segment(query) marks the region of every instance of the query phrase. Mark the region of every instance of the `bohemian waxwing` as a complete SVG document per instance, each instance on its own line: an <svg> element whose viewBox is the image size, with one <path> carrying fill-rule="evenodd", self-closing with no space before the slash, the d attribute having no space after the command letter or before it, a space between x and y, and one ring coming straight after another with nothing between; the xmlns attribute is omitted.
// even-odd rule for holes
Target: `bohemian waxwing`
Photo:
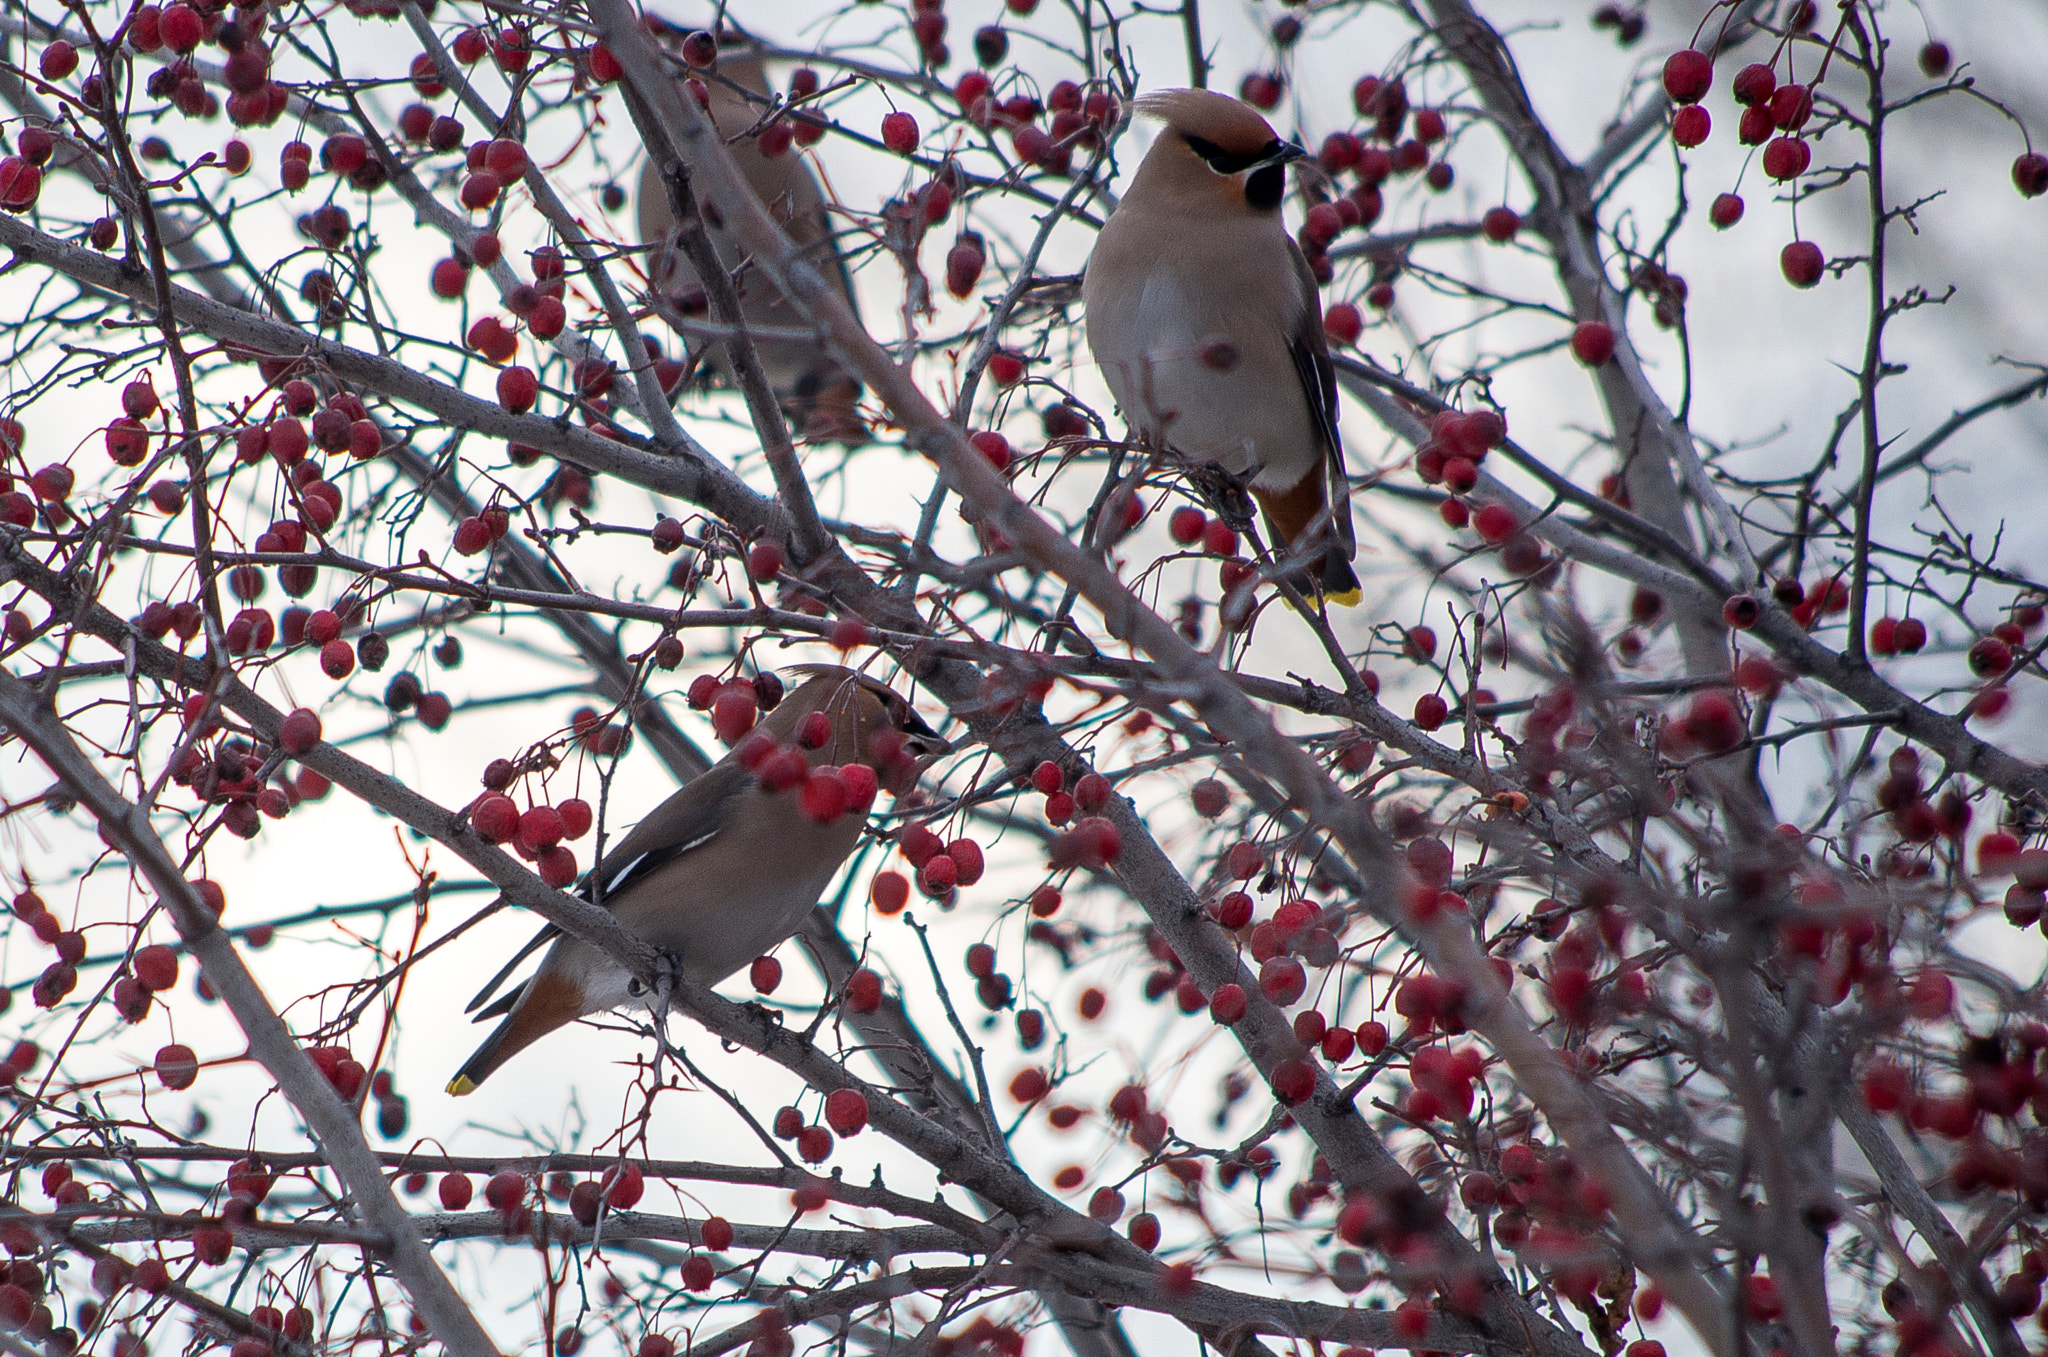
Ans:
<svg viewBox="0 0 2048 1357"><path fill-rule="evenodd" d="M670 796L607 853L578 890L588 900L602 882L601 902L633 933L676 956L682 975L706 985L717 983L795 933L860 838L878 779L862 774L844 778L853 797L842 812L822 821L805 805L804 784L820 767L876 768L883 784L901 792L914 782L922 762L950 748L894 690L851 670L823 665L797 668L806 678L717 764ZM458 1097L472 1091L519 1050L574 1019L648 998L646 987L600 950L548 926L493 978L467 1007L481 1021L502 1015L504 1019L455 1075L447 1090ZM521 960L552 940L537 971L521 985L484 1007ZM789 766L790 754L801 756L803 771Z"/></svg>
<svg viewBox="0 0 2048 1357"><path fill-rule="evenodd" d="M1247 105L1225 94L1189 89L1153 93L1137 99L1135 109L1166 124L1098 238L1083 287L1089 345L1125 417L1142 439L1166 445L1194 467L1214 463L1238 482L1248 482L1281 551L1301 566L1292 579L1304 593L1349 606L1360 597L1347 481L1337 424L1338 406L1315 278L1280 216L1287 163L1305 155Z"/></svg>
<svg viewBox="0 0 2048 1357"><path fill-rule="evenodd" d="M709 95L708 112L744 177L797 245L805 249L851 304L851 281L838 250L823 191L798 149L790 147L774 158L763 153L757 139L740 135L757 126L770 106L763 61L747 46L727 46L721 51L715 69L701 76ZM817 339L755 338L755 349L769 382L789 410L797 433L814 441L865 443L868 431L855 408L862 388ZM652 158L643 167L636 196L641 239L651 247L648 265L651 285L688 317L709 321L708 305L694 269L675 246L675 221L671 200ZM765 272L749 267L729 232L712 223L709 233L720 257L733 271L746 325L764 330L807 328L802 316ZM692 358L702 355L731 383L723 346L699 336L684 336Z"/></svg>

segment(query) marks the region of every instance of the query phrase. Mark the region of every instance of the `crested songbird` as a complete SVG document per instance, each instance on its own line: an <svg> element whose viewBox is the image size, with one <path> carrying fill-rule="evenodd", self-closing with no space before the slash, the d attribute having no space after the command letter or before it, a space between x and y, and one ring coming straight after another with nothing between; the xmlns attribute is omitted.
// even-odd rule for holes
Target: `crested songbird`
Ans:
<svg viewBox="0 0 2048 1357"><path fill-rule="evenodd" d="M782 148L773 157L762 150L762 138L745 136L768 110L768 87L762 60L747 46L727 46L720 54L714 72L701 77L709 96L708 113L745 179L785 230L851 304L851 280L837 248L824 195L818 181L790 141L788 121L765 132L770 146ZM867 430L856 409L862 386L818 340L792 337L756 338L753 345L769 383L790 413L797 433L814 441L866 442ZM707 302L695 269L678 248L673 205L657 164L650 158L642 168L636 200L641 238L650 247L649 274L653 287L687 317L709 321ZM786 331L806 325L802 316L764 271L749 265L728 231L707 220L708 233L720 259L733 274L743 319L748 328ZM685 335L691 356L706 355L730 385L732 378L722 344Z"/></svg>
<svg viewBox="0 0 2048 1357"><path fill-rule="evenodd" d="M950 748L897 692L873 679L842 667L797 666L804 679L723 758L648 814L587 875L578 893L612 910L622 925L654 946L675 954L682 976L714 985L795 933L860 838L877 782L898 792L910 789L923 762ZM502 1015L502 1021L455 1075L447 1091L467 1095L517 1052L547 1033L581 1017L649 998L647 987L601 950L549 925L521 950L468 1005L477 1022ZM539 967L524 983L484 1006L526 955L552 941ZM823 786L833 768L842 789Z"/></svg>
<svg viewBox="0 0 2048 1357"><path fill-rule="evenodd" d="M1248 482L1280 550L1301 565L1293 579L1304 593L1348 606L1359 600L1349 489L1337 424L1338 406L1315 277L1280 216L1287 164L1307 153L1284 139L1250 106L1224 94L1184 88L1141 96L1134 108L1166 124L1099 236L1086 270L1083 291L1089 345L1124 416L1141 438L1168 447L1193 466L1215 463L1232 478Z"/></svg>

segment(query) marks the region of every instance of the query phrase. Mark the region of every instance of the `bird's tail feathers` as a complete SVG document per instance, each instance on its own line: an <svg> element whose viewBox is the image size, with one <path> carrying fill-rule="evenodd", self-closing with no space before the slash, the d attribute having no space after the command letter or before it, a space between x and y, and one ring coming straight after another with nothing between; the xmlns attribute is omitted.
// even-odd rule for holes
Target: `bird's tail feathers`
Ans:
<svg viewBox="0 0 2048 1357"><path fill-rule="evenodd" d="M1287 582L1311 605L1317 602L1347 608L1357 606L1362 600L1362 586L1350 562L1338 548L1333 547L1321 560L1302 565L1288 571L1285 576Z"/></svg>
<svg viewBox="0 0 2048 1357"><path fill-rule="evenodd" d="M471 1092L514 1055L545 1034L583 1015L583 989L575 980L543 970L529 980L511 1010L457 1072L447 1087L449 1095L461 1097Z"/></svg>
<svg viewBox="0 0 2048 1357"><path fill-rule="evenodd" d="M502 1064L509 1053L500 1054L512 1022L508 1016L491 1034L468 1059L447 1085L448 1094L458 1097L465 1096L472 1092Z"/></svg>
<svg viewBox="0 0 2048 1357"><path fill-rule="evenodd" d="M1326 554L1322 563L1317 588L1326 602L1347 608L1357 606L1362 600L1362 586L1351 563L1339 550L1334 549Z"/></svg>

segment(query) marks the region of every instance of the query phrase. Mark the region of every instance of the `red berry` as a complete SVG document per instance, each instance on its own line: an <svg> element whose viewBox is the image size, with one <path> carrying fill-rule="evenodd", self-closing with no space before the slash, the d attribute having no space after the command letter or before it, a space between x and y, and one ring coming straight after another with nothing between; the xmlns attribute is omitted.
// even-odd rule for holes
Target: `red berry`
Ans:
<svg viewBox="0 0 2048 1357"><path fill-rule="evenodd" d="M288 753L294 756L301 756L320 742L322 731L321 723L317 715L309 709L299 708L290 713L281 724L279 745Z"/></svg>
<svg viewBox="0 0 2048 1357"><path fill-rule="evenodd" d="M511 366L499 373L496 382L497 395L501 405L510 412L520 414L532 409L538 398L539 384L537 375L529 368L522 366Z"/></svg>
<svg viewBox="0 0 2048 1357"><path fill-rule="evenodd" d="M526 1181L521 1174L508 1170L494 1175L487 1181L484 1191L485 1202L493 1209L508 1213L517 1209L524 1199L526 1192Z"/></svg>
<svg viewBox="0 0 2048 1357"><path fill-rule="evenodd" d="M2012 170L2012 179L2019 192L2026 197L2037 197L2048 192L2048 156L2032 152L2022 155L2015 160Z"/></svg>
<svg viewBox="0 0 2048 1357"><path fill-rule="evenodd" d="M908 113L897 111L884 116L881 126L882 141L889 150L898 154L907 155L916 148L919 140L919 130L915 119Z"/></svg>
<svg viewBox="0 0 2048 1357"><path fill-rule="evenodd" d="M1443 726L1448 714L1448 707L1444 698L1433 693L1424 695L1417 699L1414 710L1414 725L1425 731L1433 731Z"/></svg>
<svg viewBox="0 0 2048 1357"><path fill-rule="evenodd" d="M1771 66L1761 63L1752 63L1739 70L1732 82L1732 93L1737 103L1744 106L1766 104L1778 86Z"/></svg>
<svg viewBox="0 0 2048 1357"><path fill-rule="evenodd" d="M1300 1059L1286 1059L1274 1067L1271 1083L1274 1091L1281 1103L1293 1105L1306 1101L1313 1094L1316 1082L1316 1069L1311 1062Z"/></svg>
<svg viewBox="0 0 2048 1357"><path fill-rule="evenodd" d="M1727 229L1741 220L1744 210L1744 201L1737 193L1725 192L1716 196L1709 208L1709 220L1718 229Z"/></svg>
<svg viewBox="0 0 2048 1357"><path fill-rule="evenodd" d="M1012 450L1006 437L998 431L980 431L971 436L970 442L989 462L996 471L1001 472L1007 469L1012 459Z"/></svg>
<svg viewBox="0 0 2048 1357"><path fill-rule="evenodd" d="M134 961L134 976L144 989L153 992L166 991L174 986L178 976L179 964L177 954L171 947L161 944L155 944L138 949Z"/></svg>
<svg viewBox="0 0 2048 1357"><path fill-rule="evenodd" d="M1238 534L1219 518L1205 523L1203 536L1204 548L1210 555L1227 559L1237 556L1239 549Z"/></svg>
<svg viewBox="0 0 2048 1357"><path fill-rule="evenodd" d="M182 54L189 53L196 49L204 37L205 22L193 8L181 2L162 8L158 21L158 29L161 41L175 52Z"/></svg>
<svg viewBox="0 0 2048 1357"><path fill-rule="evenodd" d="M1730 697L1721 693L1704 693L1694 700L1683 721L1683 731L1696 745L1709 752L1721 752L1740 744L1747 733L1741 714Z"/></svg>
<svg viewBox="0 0 2048 1357"><path fill-rule="evenodd" d="M347 641L337 638L323 644L320 653L320 665L326 676L338 681L346 678L354 670L356 658L354 649Z"/></svg>
<svg viewBox="0 0 2048 1357"><path fill-rule="evenodd" d="M963 232L946 256L946 277L948 290L957 298L963 299L972 293L984 269L986 257L982 237L974 232Z"/></svg>
<svg viewBox="0 0 2048 1357"><path fill-rule="evenodd" d="M1981 677L1995 677L2006 672L2010 668L2014 658L2012 648L2004 641L1994 636L1982 638L1971 646L1967 654L1967 660L1972 672Z"/></svg>
<svg viewBox="0 0 2048 1357"><path fill-rule="evenodd" d="M1678 110L1673 119L1672 134L1674 143L1683 148L1695 148L1707 140L1711 130L1711 117L1707 109L1700 105L1689 105Z"/></svg>
<svg viewBox="0 0 2048 1357"><path fill-rule="evenodd" d="M839 1089L828 1095L825 1102L825 1120L835 1134L842 1138L848 1138L860 1133L867 1125L870 1117L870 1108L866 1095L857 1089Z"/></svg>
<svg viewBox="0 0 2048 1357"><path fill-rule="evenodd" d="M154 1068L161 1083L168 1089L181 1090L188 1088L196 1081L198 1066L196 1055L189 1047L181 1044L170 1044L162 1047L155 1055Z"/></svg>
<svg viewBox="0 0 2048 1357"><path fill-rule="evenodd" d="M606 1171L601 1181L601 1186L607 1206L617 1210L627 1210L637 1204L644 1194L644 1174L640 1167L631 1163L624 1163Z"/></svg>
<svg viewBox="0 0 2048 1357"><path fill-rule="evenodd" d="M53 82L66 78L76 69L78 62L77 50L67 41L57 39L46 45L39 56L39 70L44 79Z"/></svg>
<svg viewBox="0 0 2048 1357"><path fill-rule="evenodd" d="M481 798L470 811L470 823L477 833L488 842L498 844L509 842L518 834L520 819L516 804L508 797L498 792Z"/></svg>
<svg viewBox="0 0 2048 1357"><path fill-rule="evenodd" d="M1663 84L1670 97L1676 102L1683 105L1696 104L1711 88L1713 69L1712 60L1707 54L1693 49L1683 49L1668 58L1663 69Z"/></svg>
<svg viewBox="0 0 2048 1357"><path fill-rule="evenodd" d="M1805 289L1817 285L1825 270L1825 259L1819 247L1811 241L1794 241L1782 248L1780 261L1782 274L1794 287Z"/></svg>
<svg viewBox="0 0 2048 1357"><path fill-rule="evenodd" d="M892 870L885 870L876 874L871 886L871 899L877 911L885 916L899 913L908 903L909 883L901 874Z"/></svg>
<svg viewBox="0 0 2048 1357"><path fill-rule="evenodd" d="M751 983L756 992L763 994L772 993L778 986L782 977L782 965L775 957L766 955L755 958L751 965L749 975Z"/></svg>
<svg viewBox="0 0 2048 1357"><path fill-rule="evenodd" d="M1505 206L1496 206L1485 213L1481 220L1482 232L1488 239L1497 243L1505 243L1514 239L1522 223L1519 214Z"/></svg>
<svg viewBox="0 0 2048 1357"><path fill-rule="evenodd" d="M972 839L962 838L949 842L944 853L954 864L957 883L961 887L973 886L985 872L985 859L980 845Z"/></svg>
<svg viewBox="0 0 2048 1357"><path fill-rule="evenodd" d="M812 1125L804 1128L798 1135L796 1142L799 1157L808 1163L822 1163L831 1156L833 1141L832 1133L822 1126Z"/></svg>
<svg viewBox="0 0 2048 1357"><path fill-rule="evenodd" d="M1175 508L1169 516L1168 525L1169 536L1175 543L1185 546L1192 545L1202 540L1207 524L1207 517L1201 509L1185 505ZM1040 766L1053 768L1054 784L1051 788L1040 788L1047 792L1059 790L1057 765L1045 764Z"/></svg>
<svg viewBox="0 0 2048 1357"><path fill-rule="evenodd" d="M1255 73L1244 77L1240 87L1240 97L1246 102L1262 110L1271 110L1277 106L1284 92L1284 83L1275 73Z"/></svg>
<svg viewBox="0 0 2048 1357"><path fill-rule="evenodd" d="M1766 105L1774 125L1780 130L1797 131L1810 119L1813 109L1813 97L1810 89L1806 86L1794 84L1779 87L1772 95Z"/></svg>
<svg viewBox="0 0 2048 1357"><path fill-rule="evenodd" d="M1354 304L1347 302L1337 302L1324 311L1324 329L1327 337L1334 342L1348 346L1356 343L1364 327L1362 315Z"/></svg>
<svg viewBox="0 0 2048 1357"><path fill-rule="evenodd" d="M780 543L767 539L755 543L748 551L748 569L750 578L757 582L772 581L781 571L785 562L785 554Z"/></svg>
<svg viewBox="0 0 2048 1357"><path fill-rule="evenodd" d="M438 1196L445 1210L459 1211L468 1207L473 1197L473 1185L468 1175L460 1173L450 1173L443 1176L438 1185Z"/></svg>
<svg viewBox="0 0 2048 1357"><path fill-rule="evenodd" d="M1488 504L1481 507L1473 517L1472 523L1475 529L1486 543L1497 545L1506 541L1518 531L1521 525L1516 514L1505 505Z"/></svg>
<svg viewBox="0 0 2048 1357"><path fill-rule="evenodd" d="M1770 141L1763 153L1762 166L1766 175L1775 180L1784 181L1797 177L1809 167L1811 158L1811 146L1801 137L1781 136Z"/></svg>
<svg viewBox="0 0 2048 1357"><path fill-rule="evenodd" d="M947 854L942 852L931 857L918 869L917 882L919 889L931 898L943 901L959 885L959 872L957 863Z"/></svg>
<svg viewBox="0 0 2048 1357"><path fill-rule="evenodd" d="M871 1013L877 1011L880 1006L882 995L881 977L871 969L863 967L855 971L847 980L845 1004L854 1013Z"/></svg>
<svg viewBox="0 0 2048 1357"><path fill-rule="evenodd" d="M543 805L530 808L520 816L516 837L520 845L533 854L554 846L562 840L564 827L560 813L550 806Z"/></svg>
<svg viewBox="0 0 2048 1357"><path fill-rule="evenodd" d="M1571 335L1570 344L1574 357L1587 367L1597 367L1607 362L1613 355L1616 345L1615 333L1606 323L1598 321L1586 321L1577 325Z"/></svg>

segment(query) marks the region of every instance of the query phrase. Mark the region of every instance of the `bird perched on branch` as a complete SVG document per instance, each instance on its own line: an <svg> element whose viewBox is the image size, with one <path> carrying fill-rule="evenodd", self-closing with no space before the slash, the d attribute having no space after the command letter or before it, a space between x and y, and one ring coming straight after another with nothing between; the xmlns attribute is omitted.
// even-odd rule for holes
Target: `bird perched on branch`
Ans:
<svg viewBox="0 0 2048 1357"><path fill-rule="evenodd" d="M788 117L756 138L742 135L759 125L770 108L764 65L750 47L728 45L720 52L715 68L700 76L710 96L707 110L743 176L796 244L851 303L851 280L837 247L821 185L790 142ZM817 339L755 337L754 346L770 385L784 404L798 433L814 441L865 443L868 432L856 409L862 386ZM711 321L707 300L695 269L677 246L677 221L660 166L651 157L643 168L636 197L641 237L652 248L648 271L654 288L689 319ZM751 329L786 330L810 327L765 271L749 265L728 231L707 220L708 233L720 259L733 274L744 322ZM682 336L693 359L707 357L729 384L733 379L723 345L700 334Z"/></svg>
<svg viewBox="0 0 2048 1357"><path fill-rule="evenodd" d="M823 665L797 668L806 678L718 763L675 793L628 833L585 878L579 893L608 907L629 931L678 958L681 975L713 985L792 935L858 841L878 783L894 791L908 791L924 762L950 748L895 690L851 670ZM454 1076L447 1091L465 1096L527 1044L577 1018L648 998L647 988L604 952L549 925L515 956L468 1005L477 1020L504 1019ZM525 957L552 941L536 973L515 989L483 1007Z"/></svg>
<svg viewBox="0 0 2048 1357"><path fill-rule="evenodd" d="M1165 445L1196 467L1213 462L1239 484L1247 480L1279 548L1299 564L1294 580L1304 593L1349 606L1359 599L1348 485L1337 424L1338 408L1315 277L1280 217L1287 164L1306 155L1245 103L1213 91L1173 90L1141 96L1134 108L1166 124L1101 232L1087 268L1083 290L1089 344L1125 417L1142 438Z"/></svg>

